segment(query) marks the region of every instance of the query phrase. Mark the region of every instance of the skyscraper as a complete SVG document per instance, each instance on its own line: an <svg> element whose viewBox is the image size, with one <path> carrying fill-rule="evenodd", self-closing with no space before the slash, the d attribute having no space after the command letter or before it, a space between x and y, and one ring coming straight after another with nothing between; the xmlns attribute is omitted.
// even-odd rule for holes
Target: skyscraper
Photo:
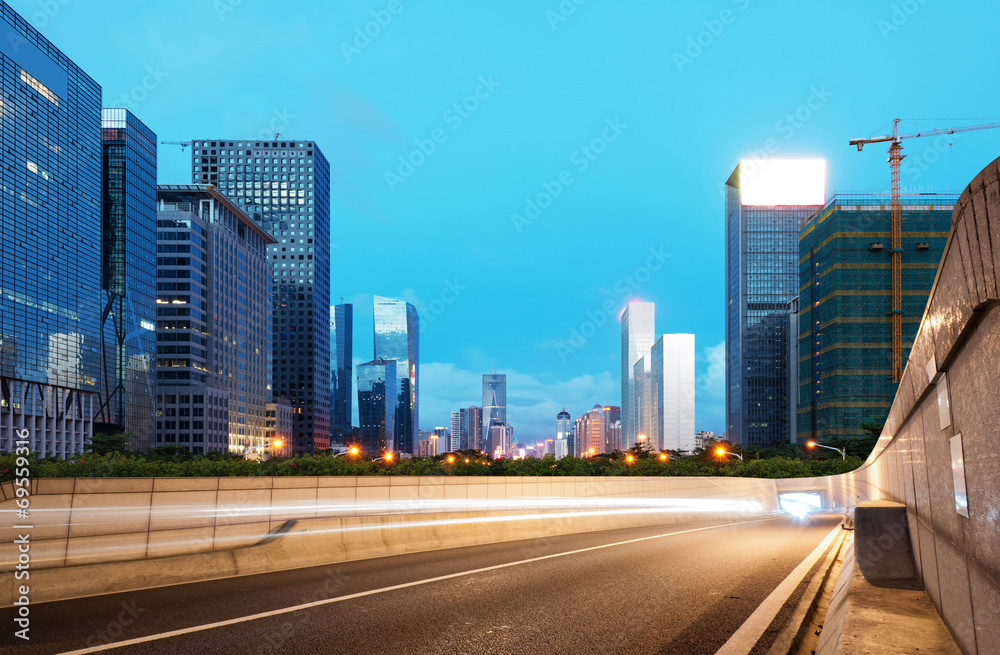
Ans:
<svg viewBox="0 0 1000 655"><path fill-rule="evenodd" d="M634 409L632 416L632 426L635 432L635 437L631 445L638 445L644 448L652 448L654 427L652 423L652 406L650 352L647 352L637 360L633 368L632 391L632 402Z"/></svg>
<svg viewBox="0 0 1000 655"><path fill-rule="evenodd" d="M801 222L823 206L825 191L825 162L818 160L746 160L737 166L726 185L726 438L742 445L765 445L773 441L786 441L790 427L788 375L789 302L799 294L798 262L799 258L798 236Z"/></svg>
<svg viewBox="0 0 1000 655"><path fill-rule="evenodd" d="M0 151L0 188L4 189L0 222L0 451L14 451L15 429L27 428L33 454L42 457L80 452L92 436L93 418L100 404L101 379L100 350L102 296L101 234L101 87L5 3L0 1L0 125L3 147Z"/></svg>
<svg viewBox="0 0 1000 655"><path fill-rule="evenodd" d="M397 425L396 414L398 403L398 384L396 378L398 368L396 360L376 359L358 366L358 395L360 438L360 445L367 456L373 456L383 452L406 452L396 447L395 430Z"/></svg>
<svg viewBox="0 0 1000 655"><path fill-rule="evenodd" d="M294 452L302 454L330 446L330 339L329 318L330 296L330 177L329 164L315 142L282 140L194 140L192 144L192 182L214 185L248 213L253 220L263 226L277 241L268 248L273 280L273 381L275 396L288 398L293 410Z"/></svg>
<svg viewBox="0 0 1000 655"><path fill-rule="evenodd" d="M352 410L353 363L353 304L341 303L330 308L331 377L331 418L332 434L338 441L345 435L350 435L353 423Z"/></svg>
<svg viewBox="0 0 1000 655"><path fill-rule="evenodd" d="M482 395L483 399L482 412L482 433L486 439L493 439L492 425L507 425L506 396L506 374L498 374L494 371L483 375ZM496 450L497 444L490 441L486 450L491 453Z"/></svg>
<svg viewBox="0 0 1000 655"><path fill-rule="evenodd" d="M482 407L478 406L471 406L467 409L468 433L468 448L476 450L481 450L484 446L484 438L482 434Z"/></svg>
<svg viewBox="0 0 1000 655"><path fill-rule="evenodd" d="M650 436L654 449L691 451L695 450L695 336L691 334L671 334L662 336L651 349L652 362L650 379L652 415L652 432Z"/></svg>
<svg viewBox="0 0 1000 655"><path fill-rule="evenodd" d="M376 359L394 359L397 363L398 404L395 414L395 426L396 450L406 453L415 453L419 443L417 434L419 429L419 319L415 307L406 301L374 296L374 351Z"/></svg>
<svg viewBox="0 0 1000 655"><path fill-rule="evenodd" d="M605 438L606 444L605 448L606 452L614 452L622 449L621 444L621 408L617 406L606 406L603 408L605 419Z"/></svg>
<svg viewBox="0 0 1000 655"><path fill-rule="evenodd" d="M157 403L156 445L175 445L195 453L222 451L238 453L267 444L267 406L271 399L271 279L266 247L275 239L212 185L162 185L157 188Z"/></svg>
<svg viewBox="0 0 1000 655"><path fill-rule="evenodd" d="M621 391L622 449L628 449L634 444L639 433L638 428L639 418L637 412L641 410L634 400L633 378L635 365L638 360L648 354L655 339L655 303L633 301L628 304L620 317L621 327Z"/></svg>
<svg viewBox="0 0 1000 655"><path fill-rule="evenodd" d="M106 431L123 430L130 433L130 448L141 451L153 447L155 442L155 416L154 407L156 332L156 185L157 160L156 135L126 109L102 109L102 178L103 182L102 237L102 404L95 420L107 425Z"/></svg>
<svg viewBox="0 0 1000 655"><path fill-rule="evenodd" d="M468 416L467 409L462 408L456 411L452 411L450 415L450 422L451 446L450 450L454 451L462 449L468 448L468 439L467 424Z"/></svg>
<svg viewBox="0 0 1000 655"><path fill-rule="evenodd" d="M800 298L798 343L799 349L797 432L798 440L858 437L868 433L860 427L863 422L884 422L898 386L892 382L891 283L891 200L887 197L863 195L834 195L823 209L805 221L799 236L799 272ZM951 228L953 208L957 198L950 195L924 194L902 197L901 299L902 303L902 362L906 362L926 305Z"/></svg>
<svg viewBox="0 0 1000 655"><path fill-rule="evenodd" d="M592 409L577 419L576 428L577 456L588 456L605 452L605 419L602 405L596 404Z"/></svg>
<svg viewBox="0 0 1000 655"><path fill-rule="evenodd" d="M572 428L572 415L564 409L557 414L556 420L555 449L556 453L562 452L564 457L569 451L570 436Z"/></svg>

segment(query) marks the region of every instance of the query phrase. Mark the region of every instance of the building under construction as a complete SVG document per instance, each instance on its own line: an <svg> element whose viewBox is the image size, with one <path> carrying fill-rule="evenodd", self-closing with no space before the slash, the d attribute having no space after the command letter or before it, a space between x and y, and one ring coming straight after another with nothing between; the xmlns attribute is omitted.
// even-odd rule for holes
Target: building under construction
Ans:
<svg viewBox="0 0 1000 655"><path fill-rule="evenodd" d="M800 279L797 426L798 440L862 436L861 422L882 422L887 415L897 387L892 375L892 273L891 268L892 210L890 197L862 195L835 195L824 208L804 221L799 237ZM921 194L901 198L901 308L902 312L901 359L906 362L950 232L952 213L957 195Z"/></svg>

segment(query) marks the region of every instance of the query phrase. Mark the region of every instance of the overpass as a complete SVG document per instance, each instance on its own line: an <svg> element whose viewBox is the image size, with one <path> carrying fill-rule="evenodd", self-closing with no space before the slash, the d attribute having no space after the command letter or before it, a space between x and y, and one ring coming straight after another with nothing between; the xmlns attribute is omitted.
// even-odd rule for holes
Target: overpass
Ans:
<svg viewBox="0 0 1000 655"><path fill-rule="evenodd" d="M397 652L529 652L547 640L554 653L560 644L577 643L580 651L652 652L668 643L679 652L710 652L734 639L805 560L833 523L820 517L802 523L782 516L780 495L799 492L817 493L825 511L850 512L862 501L887 501L901 508L901 532L859 534L856 552L859 569L876 581L880 569L906 560L962 653L995 653L1000 640L1000 315L1000 173L996 160L971 182L955 207L952 231L907 365L881 438L863 467L849 474L818 479L758 480L723 478L321 478L45 479L33 481L31 506L39 518L31 531L32 599L37 617L49 606L69 625L74 612L84 618L90 635L52 625L50 640L31 643L36 652L95 652L113 645L122 652L169 652L211 642L211 650L251 651L263 642L280 652L330 651L330 642L380 652L407 627L420 629L419 637L390 643ZM0 562L0 599L8 606L17 602L16 553L8 548ZM16 538L13 485L2 484L0 539L10 545ZM303 614L338 628L332 635L312 624L275 645L268 638L285 634L286 616ZM296 603L294 589L318 589L319 599ZM537 613L536 631L526 626L517 606ZM320 608L341 607L340 614L320 614ZM656 590L677 589L669 598Z"/></svg>

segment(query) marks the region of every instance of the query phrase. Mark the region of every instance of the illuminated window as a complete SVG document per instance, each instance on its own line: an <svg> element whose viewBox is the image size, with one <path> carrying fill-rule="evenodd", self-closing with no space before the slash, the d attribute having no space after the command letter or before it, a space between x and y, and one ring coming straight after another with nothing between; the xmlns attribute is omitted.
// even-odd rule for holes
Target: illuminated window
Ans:
<svg viewBox="0 0 1000 655"><path fill-rule="evenodd" d="M58 106L58 97L49 89L35 78L29 74L22 68L20 72L21 81L26 83L51 102L57 106Z"/></svg>

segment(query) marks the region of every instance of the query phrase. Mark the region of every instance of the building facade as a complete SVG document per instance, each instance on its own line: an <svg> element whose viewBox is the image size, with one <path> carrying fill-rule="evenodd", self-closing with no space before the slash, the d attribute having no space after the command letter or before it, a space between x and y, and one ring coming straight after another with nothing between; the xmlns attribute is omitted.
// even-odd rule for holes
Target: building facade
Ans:
<svg viewBox="0 0 1000 655"><path fill-rule="evenodd" d="M273 403L268 403L266 407L266 435L267 449L272 456L289 457L294 453L292 444L294 423L290 402L285 398L276 398Z"/></svg>
<svg viewBox="0 0 1000 655"><path fill-rule="evenodd" d="M127 109L102 109L102 302L102 402L96 419L106 432L128 431L130 449L143 451L155 445L156 272L156 186L157 158L156 135Z"/></svg>
<svg viewBox="0 0 1000 655"><path fill-rule="evenodd" d="M234 203L210 185L162 185L157 187L157 329L156 446L177 446L194 453L221 451L239 453L267 445L266 409L271 399L271 280L266 248L275 240Z"/></svg>
<svg viewBox="0 0 1000 655"><path fill-rule="evenodd" d="M622 450L621 441L621 408L618 406L606 406L603 408L605 419L605 426L606 442L605 451L609 453Z"/></svg>
<svg viewBox="0 0 1000 655"><path fill-rule="evenodd" d="M396 450L406 453L415 453L415 448L418 444L419 418L419 319L415 306L404 301L374 296L374 351L376 359L394 359L397 363L398 405L395 414Z"/></svg>
<svg viewBox="0 0 1000 655"><path fill-rule="evenodd" d="M598 404L576 420L576 429L577 457L585 457L605 452L605 419L602 405Z"/></svg>
<svg viewBox="0 0 1000 655"><path fill-rule="evenodd" d="M307 453L330 446L330 339L329 318L330 296L330 177L329 164L315 142L278 140L193 140L192 145L192 182L216 186L273 236L276 241L268 248L273 284L273 380L275 396L288 398L293 410L295 453Z"/></svg>
<svg viewBox="0 0 1000 655"><path fill-rule="evenodd" d="M694 451L695 446L695 334L671 334L661 336L651 349L651 395L652 419L651 442L654 449L667 450Z"/></svg>
<svg viewBox="0 0 1000 655"><path fill-rule="evenodd" d="M812 160L770 160L766 162L743 161L738 165L726 183L726 434L731 442L748 446L787 440L790 428L788 375L789 303L798 293L798 236L802 221L820 209L825 201L825 163Z"/></svg>
<svg viewBox="0 0 1000 655"><path fill-rule="evenodd" d="M331 379L330 384L331 403L330 408L332 437L333 441L338 441L350 434L353 423L352 402L353 376L353 304L341 303L330 308Z"/></svg>
<svg viewBox="0 0 1000 655"><path fill-rule="evenodd" d="M467 428L468 434L468 443L467 448L475 450L484 450L484 440L482 434L482 419L483 411L481 406L470 406L467 410L467 418L468 424Z"/></svg>
<svg viewBox="0 0 1000 655"><path fill-rule="evenodd" d="M629 448L635 443L640 432L640 413L644 409L635 402L634 376L635 366L639 359L647 355L655 340L655 304L647 302L629 302L620 318L621 336L621 417L622 426L621 449ZM644 362L649 361L647 356Z"/></svg>
<svg viewBox="0 0 1000 655"><path fill-rule="evenodd" d="M888 197L836 195L822 210L804 222L800 235L799 283L800 287L797 440L858 437L867 434L860 423L883 423L897 389L891 378L891 201ZM906 362L947 242L956 196L923 194L902 198L902 362Z"/></svg>
<svg viewBox="0 0 1000 655"><path fill-rule="evenodd" d="M5 3L0 1L0 121L3 147L0 151L0 313L0 451L13 451L15 438L26 437L34 456L63 456L82 451L93 435L93 420L101 402L102 381L100 356L102 292L101 232L102 172L101 121L101 87L73 62Z"/></svg>
<svg viewBox="0 0 1000 655"><path fill-rule="evenodd" d="M360 436L359 445L367 456L372 457L384 452L408 452L399 450L396 445L395 431L397 426L396 413L398 405L398 383L396 379L398 364L394 359L376 359L357 366L357 384Z"/></svg>

